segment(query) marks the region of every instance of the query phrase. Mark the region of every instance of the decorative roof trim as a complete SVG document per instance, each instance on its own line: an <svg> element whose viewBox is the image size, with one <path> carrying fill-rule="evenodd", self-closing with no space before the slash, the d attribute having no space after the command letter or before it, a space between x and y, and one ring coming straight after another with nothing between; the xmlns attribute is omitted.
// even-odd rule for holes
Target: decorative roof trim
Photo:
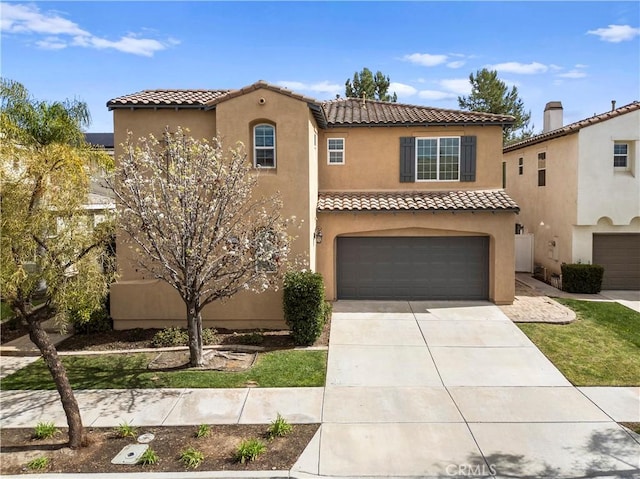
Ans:
<svg viewBox="0 0 640 479"><path fill-rule="evenodd" d="M372 212L384 211L393 212L403 211L462 212L510 212L519 213L520 209L516 203L508 196L504 190L474 190L470 191L394 191L372 192L320 192L318 198L317 212L355 212L359 211Z"/></svg>
<svg viewBox="0 0 640 479"><path fill-rule="evenodd" d="M640 109L640 102L636 101L629 104L613 110L584 119L551 131L540 134L512 144L508 145L503 148L503 153L514 151L524 147L534 145L549 140L575 133L583 128L609 120Z"/></svg>

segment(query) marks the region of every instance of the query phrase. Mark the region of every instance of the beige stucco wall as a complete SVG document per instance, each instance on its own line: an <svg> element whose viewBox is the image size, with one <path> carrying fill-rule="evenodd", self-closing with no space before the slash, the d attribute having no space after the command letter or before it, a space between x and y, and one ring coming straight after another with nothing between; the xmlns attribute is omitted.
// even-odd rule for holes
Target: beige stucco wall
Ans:
<svg viewBox="0 0 640 479"><path fill-rule="evenodd" d="M309 187L316 175L317 163L313 148L315 122L306 103L268 90L260 89L218 104L212 112L164 109L154 110L114 110L114 124L116 144L123 141L128 129L138 137L149 133L160 134L166 126L189 128L193 136L210 138L219 133L227 147L239 141L245 144L249 161L253 162L252 153L253 125L264 122L276 125L276 168L255 170L259 178L255 196L279 194L283 203L282 216L296 218L289 231L293 239L291 253L292 257L298 260L301 267L309 268L315 245L313 237L318 187ZM140 327L163 327L173 324L180 324L186 316L184 306L177 293L164 283L145 276L144 272L137 269L128 252L126 245L120 236L118 246L120 280L111 287L112 315L116 329ZM282 311L282 293L280 289L259 294L246 292L240 293L224 303L217 302L207 306L202 313L205 326L236 328L285 328Z"/></svg>
<svg viewBox="0 0 640 479"><path fill-rule="evenodd" d="M572 229L577 220L577 175L578 139L576 133L510 152L504 154L506 164L506 191L522 209L516 221L524 226L526 233L534 234L534 262L546 268L548 273L560 273L561 263L572 263ZM538 157L539 152L546 152L546 186L538 186ZM522 175L518 174L518 158L524 158L524 170Z"/></svg>
<svg viewBox="0 0 640 479"><path fill-rule="evenodd" d="M497 304L512 304L515 292L515 261L513 232L516 217L514 213L466 213L396 212L339 212L334 213L319 213L318 224L323 230L324 238L317 251L317 270L324 276L327 299L336 300L336 245L338 236L488 236L490 240L489 271L490 282L489 289L490 299Z"/></svg>
<svg viewBox="0 0 640 479"><path fill-rule="evenodd" d="M470 126L464 127L450 126L448 127L366 127L330 128L321 132L319 150L319 173L320 189L326 191L361 190L461 190L502 188L501 160L502 156L502 129L498 126ZM423 181L412 183L403 183L399 182L400 160L399 137L442 137L477 136L476 182L442 181ZM345 138L345 163L341 165L327 163L327 138Z"/></svg>

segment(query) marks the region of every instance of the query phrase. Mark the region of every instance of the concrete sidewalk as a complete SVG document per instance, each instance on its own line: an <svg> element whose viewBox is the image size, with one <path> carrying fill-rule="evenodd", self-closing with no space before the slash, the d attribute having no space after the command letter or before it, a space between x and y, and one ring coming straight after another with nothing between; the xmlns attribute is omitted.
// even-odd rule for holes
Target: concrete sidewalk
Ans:
<svg viewBox="0 0 640 479"><path fill-rule="evenodd" d="M640 439L618 425L615 421L640 422L640 388L574 388L498 307L488 302L340 302L334 303L326 388L109 390L76 392L86 425L112 427L125 421L137 426L215 423L269 423L279 413L293 423L318 422L322 425L291 471L236 474L217 472L163 474L163 478L254 477L359 477L640 477ZM65 424L56 391L1 391L1 427L31 427L41 420ZM15 360L24 359L1 357L0 361ZM57 479L71 475L48 475Z"/></svg>

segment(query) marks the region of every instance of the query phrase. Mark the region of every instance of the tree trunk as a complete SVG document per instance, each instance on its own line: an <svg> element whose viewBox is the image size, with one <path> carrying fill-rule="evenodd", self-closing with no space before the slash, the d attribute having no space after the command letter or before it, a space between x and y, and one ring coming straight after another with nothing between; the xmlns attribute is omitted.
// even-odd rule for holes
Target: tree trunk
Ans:
<svg viewBox="0 0 640 479"><path fill-rule="evenodd" d="M203 356L202 325L201 312L197 301L191 301L186 303L187 309L187 321L189 340L190 360L189 365L192 367L200 367L204 365Z"/></svg>
<svg viewBox="0 0 640 479"><path fill-rule="evenodd" d="M42 354L43 359L51 374L59 394L66 417L69 430L68 434L69 438L69 448L74 449L82 447L85 443L84 430L79 407L69 381L66 370L61 362L56 349L50 338L41 325L39 312L34 312L26 316L29 332L29 336L31 340L39 349Z"/></svg>

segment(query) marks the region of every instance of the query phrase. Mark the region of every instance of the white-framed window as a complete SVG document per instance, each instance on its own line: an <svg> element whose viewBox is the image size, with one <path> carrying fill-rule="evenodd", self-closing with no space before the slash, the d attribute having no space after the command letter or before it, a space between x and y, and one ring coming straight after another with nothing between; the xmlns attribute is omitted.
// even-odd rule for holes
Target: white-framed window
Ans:
<svg viewBox="0 0 640 479"><path fill-rule="evenodd" d="M523 157L520 157L518 160L518 173L519 175L523 175L524 169L524 162Z"/></svg>
<svg viewBox="0 0 640 479"><path fill-rule="evenodd" d="M328 164L345 164L345 142L344 138L329 138L327 141L328 149L327 156L328 160Z"/></svg>
<svg viewBox="0 0 640 479"><path fill-rule="evenodd" d="M460 137L443 137L439 138L416 138L416 181L458 181L460 176Z"/></svg>
<svg viewBox="0 0 640 479"><path fill-rule="evenodd" d="M541 152L537 154L538 166L538 186L546 186L546 152Z"/></svg>
<svg viewBox="0 0 640 479"><path fill-rule="evenodd" d="M629 163L629 144L626 142L615 142L614 144L613 165L615 169L628 169Z"/></svg>
<svg viewBox="0 0 640 479"><path fill-rule="evenodd" d="M270 124L258 124L253 128L254 150L254 167L258 168L276 168L276 138L275 127Z"/></svg>

